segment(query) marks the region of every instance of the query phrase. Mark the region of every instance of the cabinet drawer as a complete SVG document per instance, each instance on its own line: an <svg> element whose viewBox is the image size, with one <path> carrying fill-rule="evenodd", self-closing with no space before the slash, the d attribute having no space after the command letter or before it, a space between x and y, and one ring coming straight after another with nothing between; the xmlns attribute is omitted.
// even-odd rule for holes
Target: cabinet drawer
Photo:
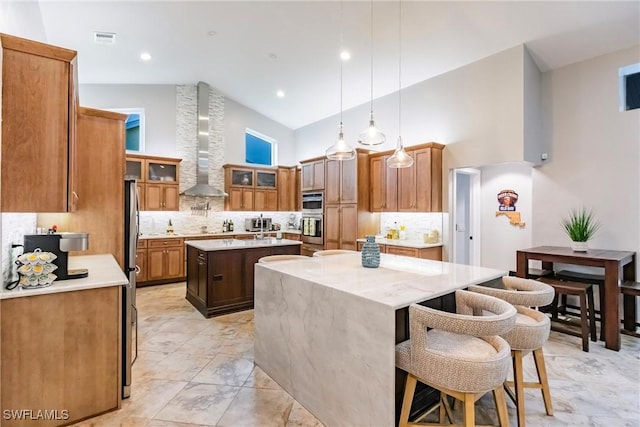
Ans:
<svg viewBox="0 0 640 427"><path fill-rule="evenodd" d="M396 255L406 256L413 257L418 257L418 249L414 248L410 248L397 246L387 245L387 248L386 253Z"/></svg>
<svg viewBox="0 0 640 427"><path fill-rule="evenodd" d="M182 238L177 238L175 239L159 239L149 240L147 244L149 248L155 248L174 247L178 247L182 246L184 242Z"/></svg>
<svg viewBox="0 0 640 427"><path fill-rule="evenodd" d="M138 242L138 249L141 249L149 247L147 246L148 240L146 239L139 239Z"/></svg>

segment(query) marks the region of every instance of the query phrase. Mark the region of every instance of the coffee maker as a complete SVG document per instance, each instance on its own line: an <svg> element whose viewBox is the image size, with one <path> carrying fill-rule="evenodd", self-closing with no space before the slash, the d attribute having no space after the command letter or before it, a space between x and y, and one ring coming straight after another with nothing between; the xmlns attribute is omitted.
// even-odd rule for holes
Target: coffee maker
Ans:
<svg viewBox="0 0 640 427"><path fill-rule="evenodd" d="M41 251L54 253L57 257L53 262L58 268L55 272L57 276L57 280L64 280L82 278L88 276L88 270L83 268L70 270L68 268L68 251L83 251L89 248L88 233L58 233L27 235L24 236L24 252L34 252L38 247Z"/></svg>

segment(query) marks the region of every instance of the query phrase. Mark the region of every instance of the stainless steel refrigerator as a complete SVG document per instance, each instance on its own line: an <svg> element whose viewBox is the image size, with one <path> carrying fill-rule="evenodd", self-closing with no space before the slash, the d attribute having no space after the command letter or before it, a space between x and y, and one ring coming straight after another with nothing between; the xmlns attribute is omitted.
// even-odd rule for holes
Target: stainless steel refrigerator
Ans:
<svg viewBox="0 0 640 427"><path fill-rule="evenodd" d="M125 244L124 253L125 264L124 271L130 282L123 288L122 309L123 318L122 327L122 335L123 339L122 348L122 397L127 398L131 395L132 372L132 366L137 357L137 320L138 314L136 306L136 275L139 270L136 261L139 231L138 194L135 180L125 180L125 219L124 240Z"/></svg>

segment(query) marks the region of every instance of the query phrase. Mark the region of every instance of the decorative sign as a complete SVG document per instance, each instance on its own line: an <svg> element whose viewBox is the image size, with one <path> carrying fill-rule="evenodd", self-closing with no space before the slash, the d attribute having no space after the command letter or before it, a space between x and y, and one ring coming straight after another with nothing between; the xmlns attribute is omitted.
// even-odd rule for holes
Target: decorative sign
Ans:
<svg viewBox="0 0 640 427"><path fill-rule="evenodd" d="M513 190L509 189L505 189L500 191L497 195L497 199L499 203L498 211L496 211L496 216L504 215L508 217L511 224L524 229L525 223L521 221L521 217L519 212L516 212L516 207L515 205L518 199L518 194Z"/></svg>

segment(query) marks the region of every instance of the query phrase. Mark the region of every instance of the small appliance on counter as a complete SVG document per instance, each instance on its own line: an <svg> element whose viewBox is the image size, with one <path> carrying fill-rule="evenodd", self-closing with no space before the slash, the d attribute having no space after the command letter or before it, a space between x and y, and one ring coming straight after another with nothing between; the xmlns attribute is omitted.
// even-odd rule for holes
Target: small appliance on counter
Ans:
<svg viewBox="0 0 640 427"><path fill-rule="evenodd" d="M38 249L43 252L51 252L57 257L53 262L57 267L56 274L58 280L64 280L88 277L88 269L68 269L68 251L83 251L88 249L89 245L88 233L79 232L77 233L58 233L46 234L24 235L24 253L33 252Z"/></svg>
<svg viewBox="0 0 640 427"><path fill-rule="evenodd" d="M266 231L270 231L272 227L272 218L262 218L262 229L261 226L261 217L255 217L253 218L245 218L245 230L249 232Z"/></svg>

